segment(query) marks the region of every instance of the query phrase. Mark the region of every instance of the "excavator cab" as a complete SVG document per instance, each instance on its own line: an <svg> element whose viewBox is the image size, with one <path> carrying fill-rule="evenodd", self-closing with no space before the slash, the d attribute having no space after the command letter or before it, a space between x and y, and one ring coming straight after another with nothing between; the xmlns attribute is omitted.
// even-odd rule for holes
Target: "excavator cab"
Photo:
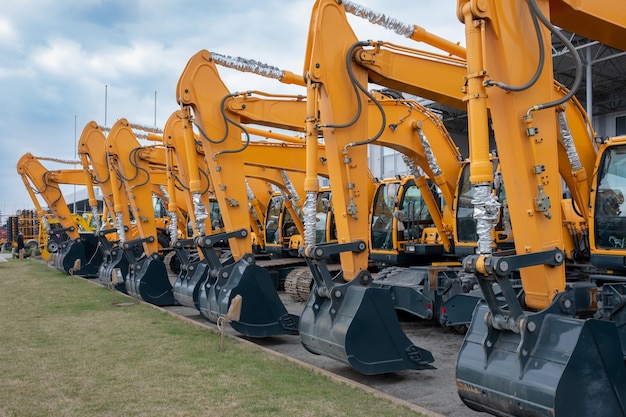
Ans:
<svg viewBox="0 0 626 417"><path fill-rule="evenodd" d="M378 184L374 197L371 213L371 244L370 259L374 262L384 265L406 265L427 264L438 259L443 259L444 249L421 191L413 176L384 180ZM432 192L431 186L427 185Z"/></svg>
<svg viewBox="0 0 626 417"><path fill-rule="evenodd" d="M327 187L326 189L322 189L317 193L316 202L315 240L316 244L335 242L337 241L337 232L334 217L334 213L332 209L332 191Z"/></svg>
<svg viewBox="0 0 626 417"><path fill-rule="evenodd" d="M626 252L626 206L624 196L626 192L626 137L622 142L605 148L598 166L597 177L597 183L595 189L593 227L593 245L596 250L591 253L591 263L597 266L602 266L611 270L626 271L626 264L624 256ZM616 252L620 254L616 257Z"/></svg>
<svg viewBox="0 0 626 417"><path fill-rule="evenodd" d="M476 280L460 273L460 264L454 255L445 253L444 248L425 200L424 189L431 196L438 195L436 187L423 177L406 176L384 180L378 184L374 197L371 215L371 244L370 259L386 267L381 270L372 284L375 287L388 289L392 294L395 308L426 320L440 320L443 325L450 326L462 331L469 320L480 295L472 296L468 295ZM441 212L441 199L431 198L431 205Z"/></svg>
<svg viewBox="0 0 626 417"><path fill-rule="evenodd" d="M265 219L265 251L269 253L271 257L283 258L286 257L298 257L297 253L298 247L292 248L292 243L297 237L300 234L297 227L292 214L287 208L285 202L285 197L280 192L276 192L271 198L267 207L267 213ZM294 207L295 212L301 217L298 207Z"/></svg>
<svg viewBox="0 0 626 417"><path fill-rule="evenodd" d="M626 191L626 137L612 138L609 143L603 144L599 151L600 157L596 167L597 176L595 185L591 194L593 219L590 228L591 253L589 262L600 270L589 278L594 282L603 287L600 298L602 302L602 316L613 321L618 329L622 351L626 357L626 280L626 206L623 195Z"/></svg>

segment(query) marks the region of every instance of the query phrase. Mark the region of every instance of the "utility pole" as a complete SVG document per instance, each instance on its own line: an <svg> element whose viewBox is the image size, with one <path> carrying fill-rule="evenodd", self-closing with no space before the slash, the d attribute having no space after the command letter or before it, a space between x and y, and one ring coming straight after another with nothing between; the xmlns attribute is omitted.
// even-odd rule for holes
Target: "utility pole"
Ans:
<svg viewBox="0 0 626 417"><path fill-rule="evenodd" d="M77 155L77 115L75 115L74 118L74 161L76 161ZM74 184L73 189L74 189L73 200L73 213L77 213L76 202L76 184ZM74 164L74 168L76 168L76 164Z"/></svg>
<svg viewBox="0 0 626 417"><path fill-rule="evenodd" d="M105 84L105 91L104 114L104 127L107 127L107 101L108 85Z"/></svg>

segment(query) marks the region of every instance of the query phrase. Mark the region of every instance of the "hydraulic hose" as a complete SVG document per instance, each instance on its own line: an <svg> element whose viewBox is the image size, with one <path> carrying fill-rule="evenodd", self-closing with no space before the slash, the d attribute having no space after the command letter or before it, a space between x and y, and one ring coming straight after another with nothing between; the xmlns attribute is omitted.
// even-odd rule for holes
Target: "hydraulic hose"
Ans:
<svg viewBox="0 0 626 417"><path fill-rule="evenodd" d="M357 84L351 66L351 60L355 49L359 46L366 46L370 44L367 42L361 41L357 42L350 47L346 56L346 61L347 71L356 97L357 103L357 108L356 113L353 119L348 122L340 124L328 124L317 126L323 128L346 128L351 126L356 123L360 116L362 111L362 103L359 94Z"/></svg>
<svg viewBox="0 0 626 417"><path fill-rule="evenodd" d="M540 77L545 61L545 55L543 39L537 16L533 11L529 4L532 19L538 43L539 57L537 68L535 73L529 81L520 86L513 86L500 82L489 80L485 81L485 86L487 87L496 86L507 91L516 92L523 91L533 86Z"/></svg>
<svg viewBox="0 0 626 417"><path fill-rule="evenodd" d="M328 124L317 126L320 128L346 128L351 126L357 122L362 112L363 108L362 101L359 94L359 90L363 92L377 107L381 114L382 120L380 129L373 137L362 141L348 143L344 148L344 152L349 147L364 145L369 144L377 140L383 133L386 126L386 115L383 108L373 95L365 88L357 80L351 65L356 47L369 46L370 42L364 41L360 41L353 44L349 49L346 55L346 67L357 101L357 110L353 119L348 122L340 124Z"/></svg>
<svg viewBox="0 0 626 417"><path fill-rule="evenodd" d="M235 97L240 94L236 92L227 95L223 97L220 103L220 109L224 122L224 135L218 140L213 140L209 137L196 122L192 120L194 125L197 127L202 136L209 142L213 144L221 144L228 138L229 130L229 123L239 128L244 134L246 139L243 146L239 149L225 150L218 152L213 155L214 160L219 154L236 153L241 152L247 148L250 142L250 136L247 130L240 124L231 119L226 115L225 108L225 101L229 98Z"/></svg>
<svg viewBox="0 0 626 417"><path fill-rule="evenodd" d="M575 61L575 79L572 86L567 94L557 100L533 106L527 110L527 116L529 116L532 111L542 110L560 105L568 101L573 97L581 82L582 78L582 62L574 47L571 43L541 12L536 3L536 0L528 0L528 2L532 15L539 19L550 32L561 41L572 54Z"/></svg>
<svg viewBox="0 0 626 417"><path fill-rule="evenodd" d="M41 192L47 192L48 188L52 188L58 191L59 195L59 197L51 203L48 205L55 205L60 201L63 196L61 189L57 186L52 184L48 181L48 176L51 172L49 171L43 174L42 181L45 186L44 190Z"/></svg>

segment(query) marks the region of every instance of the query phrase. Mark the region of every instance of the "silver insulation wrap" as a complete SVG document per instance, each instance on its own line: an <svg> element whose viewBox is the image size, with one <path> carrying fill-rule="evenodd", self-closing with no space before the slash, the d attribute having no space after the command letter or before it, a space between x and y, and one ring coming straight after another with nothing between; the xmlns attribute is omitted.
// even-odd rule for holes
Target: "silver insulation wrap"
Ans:
<svg viewBox="0 0 626 417"><path fill-rule="evenodd" d="M313 191L311 192L306 192L305 201L303 208L304 226L304 242L305 246L310 246L315 245L316 241L316 207L317 193Z"/></svg>
<svg viewBox="0 0 626 417"><path fill-rule="evenodd" d="M282 169L281 174L284 184L289 192L293 197L293 201L297 201L301 200L295 188L286 171Z"/></svg>
<svg viewBox="0 0 626 417"><path fill-rule="evenodd" d="M433 153L432 148L426 136L421 128L418 128L418 133L430 168L435 176L441 176L442 172L440 166L439 166L436 158Z"/></svg>
<svg viewBox="0 0 626 417"><path fill-rule="evenodd" d="M43 216L41 219L44 225L45 229L47 233L50 233L51 229L50 225L46 216Z"/></svg>
<svg viewBox="0 0 626 417"><path fill-rule="evenodd" d="M501 206L497 198L492 192L492 187L490 183L478 184L474 186L474 193L472 203L474 206L474 218L476 221L476 230L478 237L478 241L477 254L482 255L486 255L491 254L492 248L492 230L495 226L498 220L499 211Z"/></svg>
<svg viewBox="0 0 626 417"><path fill-rule="evenodd" d="M129 123L129 127L133 129L152 133L158 134L162 134L163 132L162 130L156 127L151 127L144 125L133 123Z"/></svg>
<svg viewBox="0 0 626 417"><path fill-rule="evenodd" d="M165 199L169 200L169 196L166 187L164 185L160 185L159 187L161 192L162 192Z"/></svg>
<svg viewBox="0 0 626 417"><path fill-rule="evenodd" d="M122 213L116 213L116 221L117 231L120 243L124 243L126 241L125 236L125 232Z"/></svg>
<svg viewBox="0 0 626 417"><path fill-rule="evenodd" d="M425 174L421 167L415 163L412 159L407 156L403 154L401 156L404 163L407 167L409 171L410 174L416 177L425 176Z"/></svg>
<svg viewBox="0 0 626 417"><path fill-rule="evenodd" d="M95 227L95 231L97 232L101 230L101 225L100 218L98 214L98 210L97 207L91 207L91 211Z"/></svg>
<svg viewBox="0 0 626 417"><path fill-rule="evenodd" d="M46 157L34 156L32 157L41 161L50 161L65 164L72 165L76 165L81 163L81 161L69 160L65 160L56 158Z"/></svg>
<svg viewBox="0 0 626 417"><path fill-rule="evenodd" d="M170 239L172 244L176 241L178 240L178 229L177 225L178 221L176 212L170 212L169 214L170 220L169 229Z"/></svg>
<svg viewBox="0 0 626 417"><path fill-rule="evenodd" d="M558 120L560 132L565 146L569 161L572 166L572 171L578 171L582 170L582 164L579 157L567 120L566 116L564 111L558 111Z"/></svg>
<svg viewBox="0 0 626 417"><path fill-rule="evenodd" d="M201 199L201 193L193 193L193 199L195 220L195 224L197 232L201 236L205 236L205 220L207 219L208 215L206 208Z"/></svg>
<svg viewBox="0 0 626 417"><path fill-rule="evenodd" d="M255 197L254 193L249 185L247 178L245 182L246 183L246 187L247 191L248 201L252 201L256 198Z"/></svg>
<svg viewBox="0 0 626 417"><path fill-rule="evenodd" d="M266 77L280 80L283 76L283 72L278 68L255 60L238 57L233 57L212 52L211 55L216 64L229 68L235 69L242 72L249 72Z"/></svg>
<svg viewBox="0 0 626 417"><path fill-rule="evenodd" d="M374 24L381 26L409 39L414 34L414 26L401 22L394 18L385 15L385 14L377 12L355 3L348 0L344 0L343 2L346 12L362 18Z"/></svg>

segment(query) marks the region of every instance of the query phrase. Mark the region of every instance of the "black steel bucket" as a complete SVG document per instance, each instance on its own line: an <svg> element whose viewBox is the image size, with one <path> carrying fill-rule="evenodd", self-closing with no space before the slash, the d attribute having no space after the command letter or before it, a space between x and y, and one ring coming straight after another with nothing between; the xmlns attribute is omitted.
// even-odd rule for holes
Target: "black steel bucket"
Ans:
<svg viewBox="0 0 626 417"><path fill-rule="evenodd" d="M330 298L319 296L315 285L300 319L300 335L302 343L307 350L333 358L349 365L359 372L365 374L378 374L410 369L433 369L434 358L429 351L416 346L409 340L400 327L389 289L376 288L362 284L355 279L348 283L334 286L330 292Z"/></svg>
<svg viewBox="0 0 626 417"><path fill-rule="evenodd" d="M173 293L175 298L181 305L194 308L201 310L199 298L201 289L206 281L209 266L205 260L195 259L197 260L181 265L181 271L178 275L173 288Z"/></svg>
<svg viewBox="0 0 626 417"><path fill-rule="evenodd" d="M227 314L232 299L237 295L241 295L242 301L240 319L236 321L231 321L230 325L238 332L248 337L264 337L280 335L298 335L298 316L288 313L278 294L274 283L268 271L254 264L253 255L247 255L234 263L226 266L217 271L212 271L213 278L208 278L200 292L201 313L211 321L216 321L219 317Z"/></svg>
<svg viewBox="0 0 626 417"><path fill-rule="evenodd" d="M157 254L140 259L135 262L130 263L129 272L125 280L127 293L132 296L139 298L149 303L159 306L175 305L176 301L173 295L172 286L169 280L168 273L162 260L160 260Z"/></svg>
<svg viewBox="0 0 626 417"><path fill-rule="evenodd" d="M558 296L553 304L555 313L544 314L541 325L537 324L532 315L528 316L520 334L509 331L497 331L489 327L485 320L489 311L485 304L478 305L458 357L456 375L459 394L464 403L473 409L499 416L516 416L533 417L537 416L566 417L580 416L607 417L626 416L626 368L617 329L612 321L593 319L580 319L558 313L561 304Z"/></svg>
<svg viewBox="0 0 626 417"><path fill-rule="evenodd" d="M104 259L98 270L98 278L102 285L109 286L112 280L112 274L114 269L119 269L121 274L122 278L116 285L116 290L127 294L126 286L124 280L127 275L128 275L129 267L128 261L124 255L122 249L117 246L115 246L105 238L99 238L104 241L108 242L102 246L104 249Z"/></svg>
<svg viewBox="0 0 626 417"><path fill-rule="evenodd" d="M54 259L54 265L56 269L66 273L90 278L94 278L98 276L98 270L103 260L103 255L98 245L98 240L92 233L87 234L81 234L80 238L75 240L63 242L60 246L57 254ZM80 261L80 267L74 271L74 267L77 261Z"/></svg>

